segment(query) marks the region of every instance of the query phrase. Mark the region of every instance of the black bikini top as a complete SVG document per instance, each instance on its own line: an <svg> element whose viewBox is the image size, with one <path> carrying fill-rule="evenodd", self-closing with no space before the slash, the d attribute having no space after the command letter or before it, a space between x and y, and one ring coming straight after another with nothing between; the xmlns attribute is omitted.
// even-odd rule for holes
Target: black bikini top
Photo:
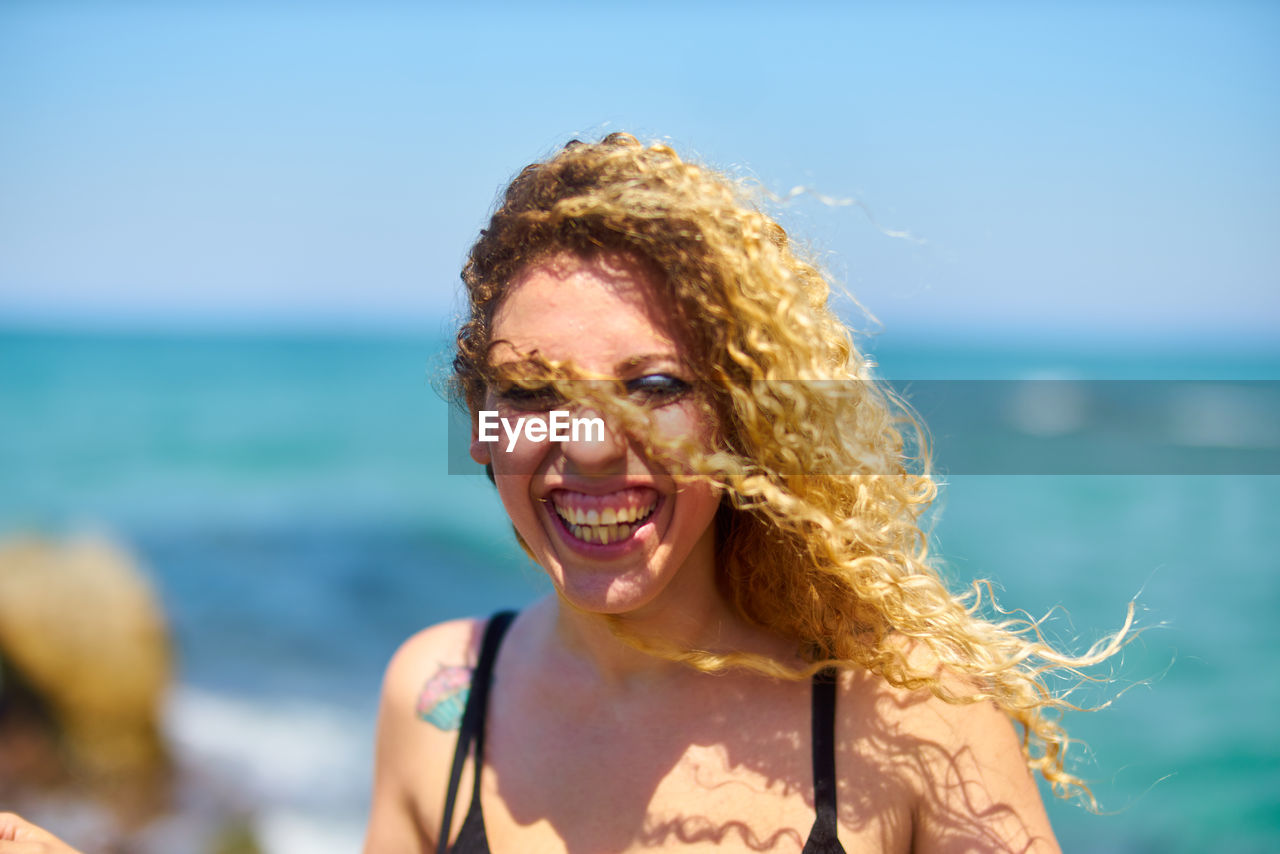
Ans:
<svg viewBox="0 0 1280 854"><path fill-rule="evenodd" d="M515 612L502 612L493 616L487 625L461 725L452 765L441 830L437 847L438 854L491 854L485 830L480 800L480 783L484 744L486 715L494 662L503 636L514 618ZM836 693L835 669L827 669L814 675L812 687L812 759L814 778L816 817L802 854L846 854L837 836L834 724ZM453 845L449 846L447 840L452 821L462 768L474 744L474 781L469 809Z"/></svg>

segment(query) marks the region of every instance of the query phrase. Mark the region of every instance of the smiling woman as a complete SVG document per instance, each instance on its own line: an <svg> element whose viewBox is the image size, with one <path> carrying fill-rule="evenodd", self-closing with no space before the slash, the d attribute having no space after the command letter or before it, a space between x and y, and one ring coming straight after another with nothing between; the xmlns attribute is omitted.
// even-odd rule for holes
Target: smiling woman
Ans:
<svg viewBox="0 0 1280 854"><path fill-rule="evenodd" d="M575 143L517 176L474 248L463 275L471 305L454 361L458 400L473 414L472 457L488 467L518 539L554 584L554 593L520 613L434 625L403 644L384 678L374 798L365 851L392 852L752 850L820 852L1057 851L1030 768L1065 792L1079 784L1063 767L1067 738L1052 715L1068 704L1046 689L1045 673L1098 663L1119 649L1129 627L1075 659L1043 645L1032 627L984 620L975 594L953 596L930 565L919 518L936 493L925 459L910 460L903 432L914 428L874 381L828 301L829 286L742 188L660 146L617 133L596 144ZM603 422L597 434L552 433L550 411ZM526 426L501 443L491 441L492 418Z"/></svg>
<svg viewBox="0 0 1280 854"><path fill-rule="evenodd" d="M702 568L679 575L712 580L714 534L711 525L720 501L718 490L705 478L678 481L645 453L644 445L614 430L605 435L555 443L524 441L504 453L493 454L486 443L472 445L476 462L492 466L499 493L518 533L536 561L547 571L565 603L596 613L632 613L663 594L682 566L692 560ZM587 259L564 253L533 264L514 279L493 320L490 366L497 372L514 363L534 358L566 365L649 389L658 383L687 385L688 358L669 322L661 314L655 275L629 255L603 254ZM686 437L711 430L690 397L670 400L656 413L654 439ZM489 390L486 404L502 405L502 394Z"/></svg>
<svg viewBox="0 0 1280 854"><path fill-rule="evenodd" d="M828 302L829 284L739 186L669 150L619 134L592 145L574 143L515 178L463 270L470 315L458 333L454 378L459 400L473 416L472 456L488 467L517 538L550 578L555 591L521 613L437 624L406 640L387 668L381 702L373 799L365 852L601 852L758 850L778 853L1058 851L1031 770L1065 794L1082 787L1063 765L1068 740L1056 717L1068 702L1049 690L1050 677L1104 661L1124 644L1130 625L1075 658L1043 644L1034 625L984 619L977 594L953 595L932 566L920 517L936 495L926 458L911 458L913 423L878 385ZM0 854L71 849L14 816L0 815ZM523 426L504 443L484 441L481 412ZM602 425L599 431L555 433L556 411Z"/></svg>

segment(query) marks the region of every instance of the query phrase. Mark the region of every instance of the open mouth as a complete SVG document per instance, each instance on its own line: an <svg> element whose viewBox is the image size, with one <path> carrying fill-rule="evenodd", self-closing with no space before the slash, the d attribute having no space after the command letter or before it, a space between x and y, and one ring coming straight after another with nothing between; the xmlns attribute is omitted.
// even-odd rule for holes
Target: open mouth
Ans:
<svg viewBox="0 0 1280 854"><path fill-rule="evenodd" d="M647 488L632 488L601 496L594 496L566 490L557 490L551 494L550 501L556 515L571 538L586 544L609 545L625 541L652 516L659 502L658 492Z"/></svg>

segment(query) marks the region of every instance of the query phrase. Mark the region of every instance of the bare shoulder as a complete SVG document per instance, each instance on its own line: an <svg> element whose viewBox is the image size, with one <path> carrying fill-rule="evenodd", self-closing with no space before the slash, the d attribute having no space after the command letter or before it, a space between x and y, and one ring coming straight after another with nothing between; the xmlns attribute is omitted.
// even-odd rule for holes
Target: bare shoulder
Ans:
<svg viewBox="0 0 1280 854"><path fill-rule="evenodd" d="M393 656L387 668L383 683L383 700L395 702L406 699L416 700L424 679L443 669L467 674L474 666L485 623L484 619L466 618L433 625L416 633L402 643Z"/></svg>
<svg viewBox="0 0 1280 854"><path fill-rule="evenodd" d="M445 746L451 752L467 698L485 624L485 620L468 618L442 623L426 628L407 639L392 656L383 680L379 722L379 737L389 739L399 748L422 747L430 754L413 757L418 773L422 772L421 761L438 761L438 749ZM403 755L404 750L397 750L396 755Z"/></svg>
<svg viewBox="0 0 1280 854"><path fill-rule="evenodd" d="M927 690L897 689L871 673L846 674L841 698L846 704L840 718L839 738L849 759L840 772L846 786L855 785L849 774L878 773L882 791L891 792L893 801L908 803L913 853L918 854L945 854L951 852L1059 852L1038 789L1023 757L1021 739L1009 717L991 701L956 704L939 699ZM948 687L963 693L964 683L947 679Z"/></svg>
<svg viewBox="0 0 1280 854"><path fill-rule="evenodd" d="M365 850L383 852L420 851L434 842L448 781L448 774L485 622L479 619L461 619L434 625L411 636L392 656L383 680L378 722L373 799Z"/></svg>

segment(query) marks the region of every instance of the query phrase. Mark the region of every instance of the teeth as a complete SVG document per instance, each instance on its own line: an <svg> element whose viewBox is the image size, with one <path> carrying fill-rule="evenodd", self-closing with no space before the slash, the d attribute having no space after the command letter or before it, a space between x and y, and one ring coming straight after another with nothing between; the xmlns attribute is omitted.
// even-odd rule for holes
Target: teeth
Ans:
<svg viewBox="0 0 1280 854"><path fill-rule="evenodd" d="M648 516L653 510L652 506L642 508L632 507L617 509L609 508L599 511L594 509L585 511L579 508L567 508L556 506L555 511L570 525L595 525L628 524Z"/></svg>
<svg viewBox="0 0 1280 854"><path fill-rule="evenodd" d="M605 545L621 541L631 536L634 531L636 522L649 516L654 509L653 505L641 508L636 507L595 509L567 508L556 505L555 510L575 538L584 542Z"/></svg>
<svg viewBox="0 0 1280 854"><path fill-rule="evenodd" d="M630 536L634 530L633 526L628 524L596 525L584 525L568 524L569 530L574 537L588 543L596 543L605 545L623 540Z"/></svg>

